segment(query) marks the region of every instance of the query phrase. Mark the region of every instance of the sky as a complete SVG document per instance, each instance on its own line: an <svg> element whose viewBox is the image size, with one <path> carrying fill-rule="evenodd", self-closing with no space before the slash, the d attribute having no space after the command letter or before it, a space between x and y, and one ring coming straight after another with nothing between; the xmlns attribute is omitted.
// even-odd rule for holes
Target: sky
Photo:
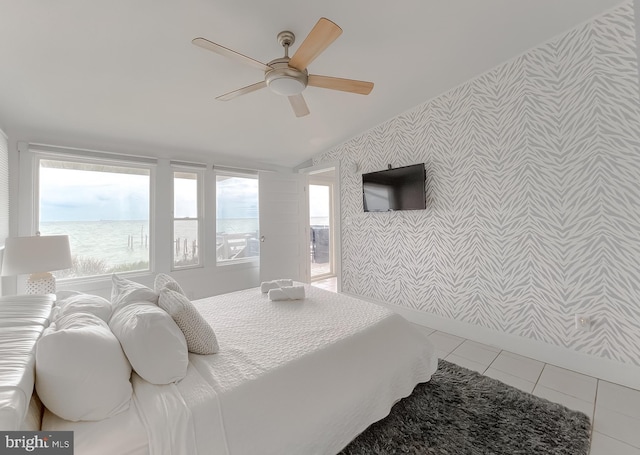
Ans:
<svg viewBox="0 0 640 455"><path fill-rule="evenodd" d="M40 222L58 221L140 220L149 220L149 175L142 175L40 167ZM258 216L257 179L229 178L218 183L217 206L217 214L219 218L254 218ZM195 180L185 179L174 179L175 186L174 216L178 218L197 217L197 185Z"/></svg>
<svg viewBox="0 0 640 455"><path fill-rule="evenodd" d="M58 221L142 220L149 220L149 175L142 175L40 167L40 222ZM217 217L223 219L254 218L258 217L258 180L253 178L217 178ZM174 179L175 190L174 213L176 218L197 217L196 180L188 179ZM329 209L326 187L316 187L310 185L310 217L328 217Z"/></svg>
<svg viewBox="0 0 640 455"><path fill-rule="evenodd" d="M216 211L217 218L222 219L254 218L258 218L258 179L252 178L230 177L232 178L217 176Z"/></svg>
<svg viewBox="0 0 640 455"><path fill-rule="evenodd" d="M191 179L178 178L174 180L174 218L197 218L198 214L197 205L197 180Z"/></svg>
<svg viewBox="0 0 640 455"><path fill-rule="evenodd" d="M108 172L82 171L77 170L40 167L40 221L87 221L110 220L149 220L149 176Z"/></svg>
<svg viewBox="0 0 640 455"><path fill-rule="evenodd" d="M309 195L310 199L309 204L309 212L311 218L328 218L330 213L329 194L329 186L313 185L309 185Z"/></svg>

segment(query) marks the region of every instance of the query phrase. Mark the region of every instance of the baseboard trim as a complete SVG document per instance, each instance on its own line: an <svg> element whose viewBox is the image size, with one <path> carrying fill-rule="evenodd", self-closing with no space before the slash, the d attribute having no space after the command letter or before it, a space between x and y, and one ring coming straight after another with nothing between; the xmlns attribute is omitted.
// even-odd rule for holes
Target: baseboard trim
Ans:
<svg viewBox="0 0 640 455"><path fill-rule="evenodd" d="M380 301L349 293L345 294L390 308L404 317L411 322L478 342L489 345L537 360L631 388L640 390L640 367L635 366L576 352L570 349L549 344L539 341L500 332L468 323L445 318L422 311Z"/></svg>

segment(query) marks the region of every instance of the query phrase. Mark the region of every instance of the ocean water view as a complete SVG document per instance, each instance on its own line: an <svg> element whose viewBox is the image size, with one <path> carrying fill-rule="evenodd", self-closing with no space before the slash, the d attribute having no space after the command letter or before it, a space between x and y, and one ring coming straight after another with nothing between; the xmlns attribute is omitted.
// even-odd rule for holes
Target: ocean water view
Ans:
<svg viewBox="0 0 640 455"><path fill-rule="evenodd" d="M60 221L39 223L41 235L69 235L72 257L84 262L103 263L101 273L109 273L113 271L143 270L148 268L149 258L149 222L145 220L105 221ZM176 251L176 260L192 260L193 253L198 254L197 236L198 222L194 220L176 220L174 226L174 239ZM258 234L258 219L219 219L217 233L236 234L250 233ZM68 271L55 273L58 277L81 276L95 273L87 273Z"/></svg>
<svg viewBox="0 0 640 455"><path fill-rule="evenodd" d="M128 221L68 221L40 222L40 231L42 235L69 235L72 256L87 257L104 260L111 265L121 265L132 263L149 261L148 239L149 231L149 224L147 220L132 220Z"/></svg>
<svg viewBox="0 0 640 455"><path fill-rule="evenodd" d="M310 217L310 225L313 226L328 226L329 224L329 217Z"/></svg>
<svg viewBox="0 0 640 455"><path fill-rule="evenodd" d="M60 221L39 223L41 235L69 235L74 268L64 271L59 271L54 274L59 278L76 277L109 273L149 269L149 222L145 220L103 221ZM176 220L174 226L174 248L176 265L189 265L197 261L199 250L197 238L198 220ZM259 227L257 218L218 219L216 241L218 247L225 238L258 238ZM329 224L329 217L312 217L309 222L313 226L324 226ZM230 255L237 253L238 247L225 251ZM231 259L219 255L218 260Z"/></svg>

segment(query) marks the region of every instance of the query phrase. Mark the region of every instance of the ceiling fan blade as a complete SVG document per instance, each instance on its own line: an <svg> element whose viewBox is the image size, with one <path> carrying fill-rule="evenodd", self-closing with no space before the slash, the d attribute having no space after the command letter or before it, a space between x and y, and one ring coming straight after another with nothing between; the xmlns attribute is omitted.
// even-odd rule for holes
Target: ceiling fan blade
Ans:
<svg viewBox="0 0 640 455"><path fill-rule="evenodd" d="M291 105L296 116L297 117L302 117L308 115L310 112L304 98L301 93L296 95L290 96L288 98Z"/></svg>
<svg viewBox="0 0 640 455"><path fill-rule="evenodd" d="M342 91L364 95L368 95L373 88L374 84L370 82L326 76L310 75L308 77L308 85L323 88Z"/></svg>
<svg viewBox="0 0 640 455"><path fill-rule="evenodd" d="M249 65L262 71L270 71L272 68L263 63L260 62L242 54L210 41L201 37L199 37L192 40L193 44L200 47L214 52L224 56Z"/></svg>
<svg viewBox="0 0 640 455"><path fill-rule="evenodd" d="M337 25L331 21L325 18L321 18L316 24L295 53L289 62L289 66L302 71L336 39L342 34L342 29Z"/></svg>
<svg viewBox="0 0 640 455"><path fill-rule="evenodd" d="M232 99L242 95L247 94L260 89L266 87L266 81L262 81L230 92L229 92L220 96L216 97L217 100L224 101L228 101Z"/></svg>

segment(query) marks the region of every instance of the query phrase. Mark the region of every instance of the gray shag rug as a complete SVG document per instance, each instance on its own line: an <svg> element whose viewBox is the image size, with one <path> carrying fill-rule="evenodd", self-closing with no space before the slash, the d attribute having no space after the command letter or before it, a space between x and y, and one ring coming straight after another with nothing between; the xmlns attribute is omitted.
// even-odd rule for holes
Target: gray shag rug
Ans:
<svg viewBox="0 0 640 455"><path fill-rule="evenodd" d="M429 382L417 385L412 394L394 405L389 415L384 419L373 424L346 447L339 455L387 455L391 454L460 455L587 455L590 447L590 420L586 415L524 392L493 379L440 359L438 369Z"/></svg>

